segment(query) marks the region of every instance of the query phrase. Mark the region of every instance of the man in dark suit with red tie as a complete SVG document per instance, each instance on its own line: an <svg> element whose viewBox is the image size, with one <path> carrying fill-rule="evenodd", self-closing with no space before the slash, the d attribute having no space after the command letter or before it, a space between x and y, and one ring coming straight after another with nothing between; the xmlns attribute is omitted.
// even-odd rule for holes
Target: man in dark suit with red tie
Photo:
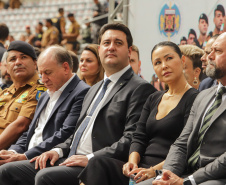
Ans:
<svg viewBox="0 0 226 185"><path fill-rule="evenodd" d="M19 170L13 166L4 171L7 173L0 172L0 181L11 185L19 181L24 181L21 176L26 176L26 184L33 184L35 179L35 185L49 184L56 184L78 185L79 181L77 177L82 170L87 164L90 158L94 156L104 156L118 159L126 161L128 157L128 153L132 134L136 127L136 123L139 119L142 108L148 96L155 91L154 87L136 75L133 71L129 64L129 59L131 52L132 40L132 36L129 29L123 24L117 23L115 24L108 24L102 27L99 37L99 53L102 64L105 70L105 75L104 80L96 84L90 89L85 98L80 116L75 129L75 134L71 136L71 140L55 147L55 151L49 151L33 159L31 164L28 160L22 164L17 164L21 167ZM17 177L13 178L7 178L12 174L18 173ZM50 159L50 163L46 160Z"/></svg>

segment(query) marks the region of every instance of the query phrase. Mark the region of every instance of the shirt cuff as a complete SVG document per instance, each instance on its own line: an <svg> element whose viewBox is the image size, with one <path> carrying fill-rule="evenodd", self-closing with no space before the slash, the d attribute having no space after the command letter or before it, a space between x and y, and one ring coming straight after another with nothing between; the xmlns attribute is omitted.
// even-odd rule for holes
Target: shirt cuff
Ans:
<svg viewBox="0 0 226 185"><path fill-rule="evenodd" d="M54 151L58 153L60 159L61 158L63 157L63 152L61 148L54 148L50 150L53 151Z"/></svg>
<svg viewBox="0 0 226 185"><path fill-rule="evenodd" d="M189 175L191 176L188 176L189 180L191 181L192 185L197 185L194 179L193 175Z"/></svg>
<svg viewBox="0 0 226 185"><path fill-rule="evenodd" d="M89 160L94 157L94 154L92 153L85 156L89 159L87 160Z"/></svg>

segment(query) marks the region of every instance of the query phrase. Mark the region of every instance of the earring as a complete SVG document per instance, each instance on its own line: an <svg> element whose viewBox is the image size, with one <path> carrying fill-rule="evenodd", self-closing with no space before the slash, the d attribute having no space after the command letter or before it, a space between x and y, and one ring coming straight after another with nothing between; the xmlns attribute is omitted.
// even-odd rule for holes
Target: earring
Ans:
<svg viewBox="0 0 226 185"><path fill-rule="evenodd" d="M196 77L195 76L193 83L193 85L197 85L198 83L198 81Z"/></svg>

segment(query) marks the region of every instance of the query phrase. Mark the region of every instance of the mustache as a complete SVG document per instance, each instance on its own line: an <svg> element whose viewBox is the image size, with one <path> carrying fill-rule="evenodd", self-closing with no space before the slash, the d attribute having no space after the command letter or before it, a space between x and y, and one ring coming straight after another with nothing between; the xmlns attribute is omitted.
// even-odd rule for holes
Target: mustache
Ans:
<svg viewBox="0 0 226 185"><path fill-rule="evenodd" d="M14 66L13 70L22 69L26 68L21 64L19 65Z"/></svg>
<svg viewBox="0 0 226 185"><path fill-rule="evenodd" d="M211 65L216 66L215 62L212 62L214 61L210 59L209 58L208 63L207 65Z"/></svg>

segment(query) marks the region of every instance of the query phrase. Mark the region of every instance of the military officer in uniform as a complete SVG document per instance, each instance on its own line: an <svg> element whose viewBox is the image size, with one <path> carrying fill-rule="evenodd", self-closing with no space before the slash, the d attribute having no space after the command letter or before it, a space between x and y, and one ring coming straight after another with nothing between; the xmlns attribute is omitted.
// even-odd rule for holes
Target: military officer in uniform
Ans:
<svg viewBox="0 0 226 185"><path fill-rule="evenodd" d="M36 61L37 58L34 50L32 46L25 42L21 41L12 41L7 51L7 70L10 75L12 79L13 83L10 87L4 90L0 94L0 149L6 149L18 139L23 132L27 130L35 112L37 102L42 92L44 92L46 89L39 79L36 68L37 68Z"/></svg>
<svg viewBox="0 0 226 185"><path fill-rule="evenodd" d="M48 46L56 44L59 44L59 33L58 29L54 26L53 27L53 23L51 19L46 19L46 25L47 29L43 34L42 40L41 43L42 48L46 48Z"/></svg>

